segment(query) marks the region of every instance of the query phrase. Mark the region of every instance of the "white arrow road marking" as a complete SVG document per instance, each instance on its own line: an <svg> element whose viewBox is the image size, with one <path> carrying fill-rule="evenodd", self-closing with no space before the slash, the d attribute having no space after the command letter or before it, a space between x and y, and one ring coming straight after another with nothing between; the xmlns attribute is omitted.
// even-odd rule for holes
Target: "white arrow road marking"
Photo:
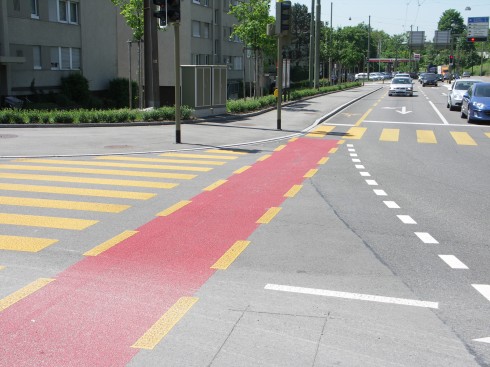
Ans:
<svg viewBox="0 0 490 367"><path fill-rule="evenodd" d="M365 294L334 291L321 289L307 288L273 284L267 284L263 289L295 293L341 298L376 302L412 306L438 309L438 302L432 302L415 300L411 299L397 298L381 296Z"/></svg>
<svg viewBox="0 0 490 367"><path fill-rule="evenodd" d="M407 111L405 106L403 106L401 111L397 110L395 111L397 112L404 115L405 114L411 113L413 111Z"/></svg>
<svg viewBox="0 0 490 367"><path fill-rule="evenodd" d="M382 109L395 109L395 110L399 108L397 107L382 107Z"/></svg>
<svg viewBox="0 0 490 367"><path fill-rule="evenodd" d="M490 337L485 337L487 338L473 339L473 341L474 341L486 343L489 343L490 345Z"/></svg>

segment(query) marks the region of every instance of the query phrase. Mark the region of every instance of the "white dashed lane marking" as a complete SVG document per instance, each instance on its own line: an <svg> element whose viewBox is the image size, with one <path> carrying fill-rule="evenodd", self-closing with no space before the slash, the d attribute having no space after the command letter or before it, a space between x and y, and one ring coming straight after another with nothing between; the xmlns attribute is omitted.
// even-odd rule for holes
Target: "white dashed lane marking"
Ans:
<svg viewBox="0 0 490 367"><path fill-rule="evenodd" d="M377 186L379 184L374 180L366 180L366 183L369 185L373 186Z"/></svg>
<svg viewBox="0 0 490 367"><path fill-rule="evenodd" d="M440 243L429 234L430 233L425 232L414 232L419 238L421 241L427 244L437 244Z"/></svg>
<svg viewBox="0 0 490 367"><path fill-rule="evenodd" d="M479 292L488 300L490 301L490 285L482 284L472 284L473 287Z"/></svg>
<svg viewBox="0 0 490 367"><path fill-rule="evenodd" d="M386 206L391 209L398 209L400 208L398 204L396 202L392 201L383 201ZM381 191L383 190L378 190Z"/></svg>
<svg viewBox="0 0 490 367"><path fill-rule="evenodd" d="M453 255L438 255L445 263L453 269L468 269L468 267L455 256Z"/></svg>
<svg viewBox="0 0 490 367"><path fill-rule="evenodd" d="M387 196L387 193L383 190L377 189L375 189L373 190L376 195L381 196Z"/></svg>
<svg viewBox="0 0 490 367"><path fill-rule="evenodd" d="M397 217L403 222L401 223L408 224L417 224L415 220L408 215L397 215Z"/></svg>

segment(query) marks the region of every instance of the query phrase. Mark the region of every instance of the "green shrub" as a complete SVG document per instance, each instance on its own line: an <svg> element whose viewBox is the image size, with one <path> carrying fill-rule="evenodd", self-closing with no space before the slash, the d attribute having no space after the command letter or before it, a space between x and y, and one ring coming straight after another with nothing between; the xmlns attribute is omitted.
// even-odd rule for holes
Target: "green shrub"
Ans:
<svg viewBox="0 0 490 367"><path fill-rule="evenodd" d="M129 80L126 78L117 78L109 81L109 87L107 93L107 97L114 103L114 107L118 108L129 107ZM133 80L131 84L132 88L132 96L133 108L136 104L138 91L138 84Z"/></svg>
<svg viewBox="0 0 490 367"><path fill-rule="evenodd" d="M65 77L61 77L61 87L62 93L70 100L82 105L85 105L90 101L89 83L87 79L83 75L79 73L73 73Z"/></svg>

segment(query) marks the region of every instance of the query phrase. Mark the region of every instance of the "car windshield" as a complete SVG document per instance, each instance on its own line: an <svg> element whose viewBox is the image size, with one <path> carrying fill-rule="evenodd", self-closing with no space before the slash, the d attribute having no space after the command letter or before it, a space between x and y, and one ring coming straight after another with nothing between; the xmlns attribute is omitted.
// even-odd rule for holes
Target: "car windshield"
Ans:
<svg viewBox="0 0 490 367"><path fill-rule="evenodd" d="M392 83L395 84L411 84L410 79L406 78L396 78L394 79L393 79Z"/></svg>
<svg viewBox="0 0 490 367"><path fill-rule="evenodd" d="M460 83L456 83L454 89L457 90L466 90L470 88L475 82L462 82Z"/></svg>
<svg viewBox="0 0 490 367"><path fill-rule="evenodd" d="M485 85L481 86L477 86L475 89L475 91L474 96L479 97L490 97L490 85Z"/></svg>

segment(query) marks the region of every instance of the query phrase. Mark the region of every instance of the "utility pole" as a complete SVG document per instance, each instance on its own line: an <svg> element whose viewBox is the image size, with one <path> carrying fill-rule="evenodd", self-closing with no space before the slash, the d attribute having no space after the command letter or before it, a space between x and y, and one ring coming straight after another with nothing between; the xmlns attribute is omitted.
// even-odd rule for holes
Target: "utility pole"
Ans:
<svg viewBox="0 0 490 367"><path fill-rule="evenodd" d="M369 82L369 69L370 47L370 32L371 34L370 20L371 16L369 14L368 23L368 37L367 54L366 62L367 70L367 79Z"/></svg>
<svg viewBox="0 0 490 367"><path fill-rule="evenodd" d="M159 96L156 96L156 91L159 83L158 78L159 78L158 69L158 45L156 25L156 19L153 15L154 11L153 1L149 0L144 0L144 47L145 93L145 101L146 107L159 107Z"/></svg>
<svg viewBox="0 0 490 367"><path fill-rule="evenodd" d="M317 0L316 9L316 13L315 46L315 63L314 88L319 88L319 77L320 57L320 26L321 18L320 20L321 13L321 9L320 0Z"/></svg>
<svg viewBox="0 0 490 367"><path fill-rule="evenodd" d="M328 84L330 85L333 81L332 76L332 59L331 52L333 51L332 49L333 25L333 2L331 2L331 7L330 26L330 41L329 39L330 45L329 65L328 77L330 79Z"/></svg>
<svg viewBox="0 0 490 367"><path fill-rule="evenodd" d="M314 11L315 4L315 0L311 0L311 10L310 29L310 33L309 56L309 86L312 87L313 85L314 73L314 69L315 39L315 9Z"/></svg>
<svg viewBox="0 0 490 367"><path fill-rule="evenodd" d="M176 143L181 143L181 115L180 111L181 103L181 96L180 69L180 22L174 22L174 39L175 61L175 111L176 133Z"/></svg>

